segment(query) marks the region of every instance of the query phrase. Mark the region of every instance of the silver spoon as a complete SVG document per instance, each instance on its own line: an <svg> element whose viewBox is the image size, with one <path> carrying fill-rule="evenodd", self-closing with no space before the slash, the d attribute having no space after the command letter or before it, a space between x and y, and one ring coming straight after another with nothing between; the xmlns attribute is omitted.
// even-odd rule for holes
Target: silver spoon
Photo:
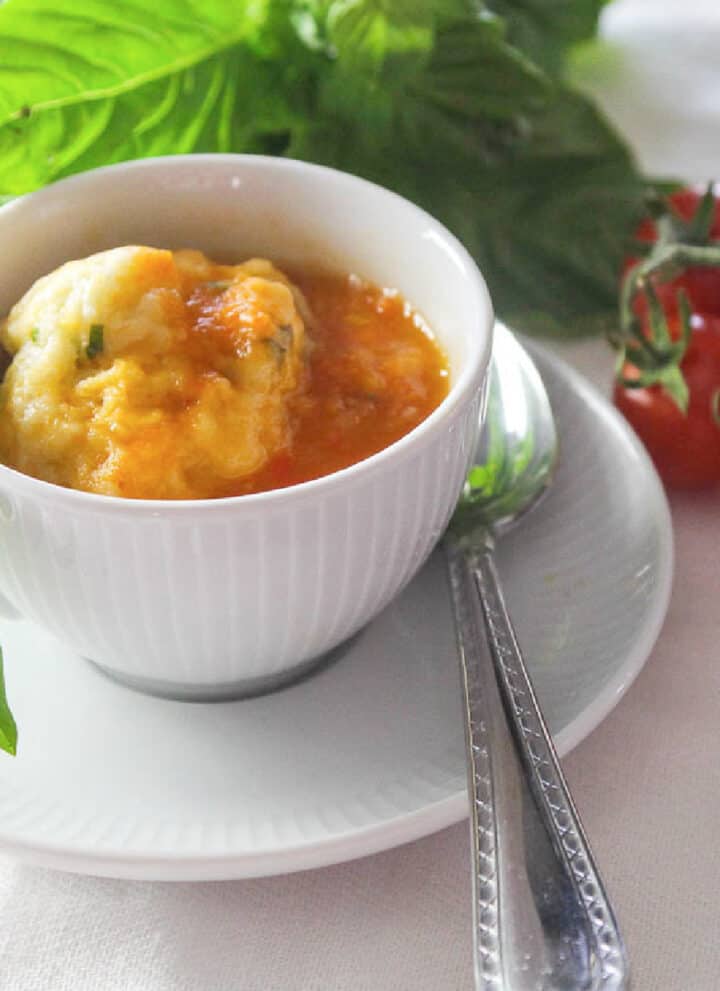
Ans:
<svg viewBox="0 0 720 991"><path fill-rule="evenodd" d="M482 991L615 991L628 987L626 956L618 927L538 705L502 595L493 557L493 542L536 503L551 483L559 446L551 408L542 381L531 359L507 329L497 324L490 375L487 414L473 468L445 539L460 651L465 700L473 874L473 926L476 988Z"/></svg>

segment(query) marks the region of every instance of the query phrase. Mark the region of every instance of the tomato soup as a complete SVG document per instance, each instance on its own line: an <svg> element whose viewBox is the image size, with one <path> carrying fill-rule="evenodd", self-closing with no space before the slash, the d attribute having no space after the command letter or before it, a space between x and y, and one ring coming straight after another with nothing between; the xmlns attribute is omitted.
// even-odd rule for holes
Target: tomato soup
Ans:
<svg viewBox="0 0 720 991"><path fill-rule="evenodd" d="M310 331L314 345L308 359L306 386L289 401L293 432L291 445L271 459L264 470L228 489L227 494L239 494L283 487L320 477L359 462L398 440L425 419L447 395L449 384L448 362L426 324L401 295L351 276L291 273L292 281L301 289L314 319Z"/></svg>
<svg viewBox="0 0 720 991"><path fill-rule="evenodd" d="M25 473L70 488L129 498L198 499L255 493L314 479L361 461L407 434L441 402L448 390L448 364L428 328L401 295L349 276L283 272L267 259L251 259L236 265L220 265L197 251L170 251L140 246L125 246L67 263L35 283L0 325L0 339L11 360L0 387L0 461Z"/></svg>

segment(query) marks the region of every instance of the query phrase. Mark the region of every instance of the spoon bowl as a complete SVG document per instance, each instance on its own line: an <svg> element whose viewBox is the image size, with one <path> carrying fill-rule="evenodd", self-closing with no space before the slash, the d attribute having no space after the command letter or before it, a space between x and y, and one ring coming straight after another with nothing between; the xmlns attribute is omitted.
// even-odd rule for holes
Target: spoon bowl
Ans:
<svg viewBox="0 0 720 991"><path fill-rule="evenodd" d="M496 327L489 377L487 412L475 456L475 463L470 471L452 524L455 531L471 531L484 527L498 533L511 526L525 512L532 508L547 490L551 482L558 455L558 436L550 404L541 378L529 355L508 329L499 323Z"/></svg>

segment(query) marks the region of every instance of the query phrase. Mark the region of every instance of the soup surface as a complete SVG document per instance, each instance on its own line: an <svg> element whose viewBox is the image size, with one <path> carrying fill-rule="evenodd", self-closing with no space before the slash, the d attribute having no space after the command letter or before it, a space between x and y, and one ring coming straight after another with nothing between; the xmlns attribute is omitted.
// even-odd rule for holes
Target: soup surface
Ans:
<svg viewBox="0 0 720 991"><path fill-rule="evenodd" d="M446 359L420 318L399 295L349 276L292 273L292 279L266 260L254 259L235 266L217 265L200 253L127 246L68 263L35 283L0 326L1 343L13 358L0 388L0 460L28 474L72 488L134 498L194 499L259 492L319 477L362 460L408 433L441 402L449 389Z"/></svg>
<svg viewBox="0 0 720 991"><path fill-rule="evenodd" d="M289 399L294 441L268 461L265 468L231 490L237 493L270 489L316 478L353 464L390 445L423 421L447 394L449 382L446 358L423 322L400 295L350 276L293 274L293 281L301 290L312 314L310 335L313 343L308 360L306 386Z"/></svg>

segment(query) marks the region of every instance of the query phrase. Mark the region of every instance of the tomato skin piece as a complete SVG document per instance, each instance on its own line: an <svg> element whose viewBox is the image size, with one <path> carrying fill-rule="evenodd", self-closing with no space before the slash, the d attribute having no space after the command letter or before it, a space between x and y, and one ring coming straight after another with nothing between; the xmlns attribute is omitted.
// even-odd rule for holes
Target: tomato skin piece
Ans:
<svg viewBox="0 0 720 991"><path fill-rule="evenodd" d="M714 314L720 316L720 269L695 267L687 269L683 274L672 282L676 295L678 290L684 289L694 312Z"/></svg>
<svg viewBox="0 0 720 991"><path fill-rule="evenodd" d="M633 390L624 388L616 383L613 399L616 405L630 423L644 444L662 480L669 489L696 489L708 487L720 481L720 448L716 452L711 429L701 421L686 419L670 397L663 393L659 385Z"/></svg>
<svg viewBox="0 0 720 991"><path fill-rule="evenodd" d="M720 381L720 317L708 315L695 317L689 346L680 366L688 386L690 395L687 414L683 414L671 397L657 384L642 388L629 388L616 381L613 396L616 406L626 417L646 447L663 481L668 488L689 489L708 487L720 482L720 428L715 418ZM634 370L629 365L625 374L631 378Z"/></svg>

